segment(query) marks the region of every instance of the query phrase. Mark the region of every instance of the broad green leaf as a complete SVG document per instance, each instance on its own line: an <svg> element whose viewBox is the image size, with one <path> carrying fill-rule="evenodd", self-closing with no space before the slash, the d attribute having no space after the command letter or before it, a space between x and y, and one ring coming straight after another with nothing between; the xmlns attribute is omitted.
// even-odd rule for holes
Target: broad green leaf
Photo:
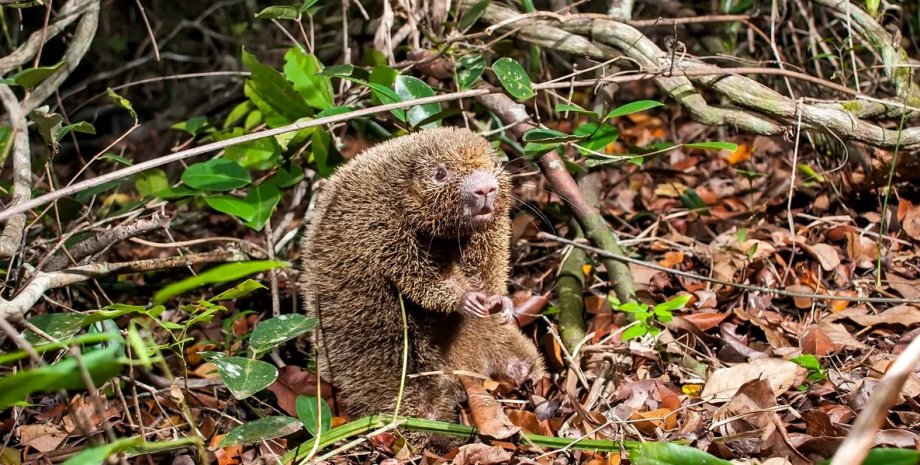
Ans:
<svg viewBox="0 0 920 465"><path fill-rule="evenodd" d="M56 146L58 140L58 136L62 128L63 116L57 113L49 112L49 108L47 105L36 108L28 115L29 119L34 123L40 135L47 145L52 146Z"/></svg>
<svg viewBox="0 0 920 465"><path fill-rule="evenodd" d="M604 116L604 120L618 117L640 112L656 107L665 106L661 102L649 100L642 100L629 103L614 109Z"/></svg>
<svg viewBox="0 0 920 465"><path fill-rule="evenodd" d="M341 155L335 147L329 135L326 131L316 131L312 133L311 146L311 153L317 170L322 177L327 177L331 175L336 167L343 161Z"/></svg>
<svg viewBox="0 0 920 465"><path fill-rule="evenodd" d="M174 188L167 188L161 191L156 193L156 196L161 199L168 200L197 195L201 192L197 190L190 188L186 186L178 186Z"/></svg>
<svg viewBox="0 0 920 465"><path fill-rule="evenodd" d="M440 121L444 119L461 113L463 111L457 107L450 107L448 108L428 117L417 124L417 127L426 127L430 124Z"/></svg>
<svg viewBox="0 0 920 465"><path fill-rule="evenodd" d="M266 261L254 261L231 263L218 266L207 271L167 286L155 294L154 302L159 305L174 296L205 285L237 280L252 274L263 272L270 269L281 268L287 266L286 262L265 260Z"/></svg>
<svg viewBox="0 0 920 465"><path fill-rule="evenodd" d="M277 367L269 363L242 357L228 356L219 353L209 352L202 352L201 355L216 366L220 379L228 388L236 399L244 399L264 389L274 382L278 375Z"/></svg>
<svg viewBox="0 0 920 465"><path fill-rule="evenodd" d="M483 55L478 54L464 56L457 60L457 65L456 69L458 85L461 90L465 90L470 88L474 85L476 81L483 73L485 69L485 61Z"/></svg>
<svg viewBox="0 0 920 465"><path fill-rule="evenodd" d="M380 104L389 104L398 103L402 101L399 95L392 89L382 84L371 82L364 82L359 80L351 79L355 82L370 88L372 92L372 96L375 97ZM407 122L408 118L406 110L402 109L391 110L391 112L400 122Z"/></svg>
<svg viewBox="0 0 920 465"><path fill-rule="evenodd" d="M657 311L671 311L678 310L684 308L689 301L692 295L686 294L682 294L665 302L655 305L654 309L657 313Z"/></svg>
<svg viewBox="0 0 920 465"><path fill-rule="evenodd" d="M99 321L115 319L124 315L133 314L137 314L146 315L152 318L158 317L166 309L161 305L159 305L148 308L143 306L131 305L118 303L107 306L97 311L91 312L86 315L86 324L94 323Z"/></svg>
<svg viewBox="0 0 920 465"><path fill-rule="evenodd" d="M520 100L525 100L534 96L535 94L532 88L532 84L530 79L523 67L516 61L510 58L505 57L500 59L493 63L492 68L505 90L514 97Z"/></svg>
<svg viewBox="0 0 920 465"><path fill-rule="evenodd" d="M581 107L577 105L571 104L558 104L554 107L557 112L571 112L588 115L595 119L599 119L601 115L597 112L588 110Z"/></svg>
<svg viewBox="0 0 920 465"><path fill-rule="evenodd" d="M85 121L81 121L76 123L70 124L63 126L57 136L56 142L60 142L68 133L72 132L79 133L92 134L96 134L95 127L91 124Z"/></svg>
<svg viewBox="0 0 920 465"><path fill-rule="evenodd" d="M253 209L254 215L249 219L244 222L247 226L257 231L261 231L269 220L275 207L280 201L281 197L281 193L273 183L268 182L264 182L251 190L242 201L246 203Z"/></svg>
<svg viewBox="0 0 920 465"><path fill-rule="evenodd" d="M222 448L235 445L246 445L255 443L288 435L299 431L303 426L300 421L291 417L283 416L274 416L270 417L265 417L236 427L225 435L217 446Z"/></svg>
<svg viewBox="0 0 920 465"><path fill-rule="evenodd" d="M876 17L880 6L880 0L865 0L866 10L871 16Z"/></svg>
<svg viewBox="0 0 920 465"><path fill-rule="evenodd" d="M692 447L669 442L645 442L629 451L630 462L635 465L731 465L731 462L717 458L699 449Z"/></svg>
<svg viewBox="0 0 920 465"><path fill-rule="evenodd" d="M616 127L609 124L600 124L591 122L580 126L573 131L574 134L586 139L574 145L579 148L581 154L591 156L591 152L606 153L606 147L616 141L619 135L619 131Z"/></svg>
<svg viewBox="0 0 920 465"><path fill-rule="evenodd" d="M23 70L13 75L10 79L20 86L30 90L39 84L64 66L65 62L61 61L54 65L49 67L37 67Z"/></svg>
<svg viewBox="0 0 920 465"><path fill-rule="evenodd" d="M562 143L582 139L584 136L575 135L569 134L556 130L544 128L537 128L529 130L522 138L525 142L533 142L546 144L549 143Z"/></svg>
<svg viewBox="0 0 920 465"><path fill-rule="evenodd" d="M243 297L258 289L266 289L266 287L257 281L248 278L247 280L229 289L222 292L215 296L208 299L211 302L216 302L222 300L231 300Z"/></svg>
<svg viewBox="0 0 920 465"><path fill-rule="evenodd" d="M270 126L275 127L287 124L305 116L312 116L313 112L312 108L286 77L276 70L259 62L255 57L244 50L242 52L242 61L251 74L244 88L244 92L263 113L266 121ZM286 63L285 68L291 67L293 72L300 72L291 78L302 85L310 79L304 75L303 67L307 64L296 59L306 56L296 48L292 48L285 56L286 60L293 59L290 65Z"/></svg>
<svg viewBox="0 0 920 465"><path fill-rule="evenodd" d="M644 336L649 333L649 328L646 323L640 322L628 328L621 334L621 340L626 341Z"/></svg>
<svg viewBox="0 0 920 465"><path fill-rule="evenodd" d="M327 117L343 114L354 111L354 108L347 106L339 106L327 109L320 112L315 115L317 119Z"/></svg>
<svg viewBox="0 0 920 465"><path fill-rule="evenodd" d="M920 464L920 451L912 449L882 448L873 448L869 450L867 457L861 465L916 465ZM831 460L825 460L820 465L828 465Z"/></svg>
<svg viewBox="0 0 920 465"><path fill-rule="evenodd" d="M158 168L154 168L135 175L135 187L140 195L143 197L155 196L160 192L169 188L169 183L165 171Z"/></svg>
<svg viewBox="0 0 920 465"><path fill-rule="evenodd" d="M224 131L229 128L245 117L248 113L254 109L254 105L251 101L247 100L235 106L228 115L224 122L223 127Z"/></svg>
<svg viewBox="0 0 920 465"><path fill-rule="evenodd" d="M285 314L264 321L258 324L253 331L250 340L250 349L257 354L268 352L275 347L308 331L314 328L317 322L315 318L310 318L300 314Z"/></svg>
<svg viewBox="0 0 920 465"><path fill-rule="evenodd" d="M107 91L108 96L116 103L123 108L129 112L129 113L136 122L138 118L137 114L133 108L133 106L129 100L115 92L112 88L108 88Z"/></svg>
<svg viewBox="0 0 920 465"><path fill-rule="evenodd" d="M309 105L316 109L323 110L333 107L333 90L328 77L320 74L322 66L318 59L312 54L307 54L295 47L288 50L285 55L284 74L293 84L293 88L298 92ZM297 117L311 116L312 112L308 114L302 114Z"/></svg>
<svg viewBox="0 0 920 465"><path fill-rule="evenodd" d="M324 433L331 429L331 421L332 413L330 408L324 399L313 396L304 396L302 395L297 397L295 404L297 414L305 429L314 437L317 435L317 431ZM319 410L316 409L319 403Z"/></svg>
<svg viewBox="0 0 920 465"><path fill-rule="evenodd" d="M304 172L302 167L295 164L293 164L288 167L284 166L280 166L273 177L268 181L273 183L280 188L287 188L295 185L304 179Z"/></svg>
<svg viewBox="0 0 920 465"><path fill-rule="evenodd" d="M401 75L396 78L394 85L394 90L401 100L405 101L427 97L431 97L436 94L428 84L421 80L412 76ZM407 113L409 123L414 127L417 127L419 123L440 112L441 108L440 103L431 103L429 104L421 105L410 108ZM439 126L439 122L435 121L423 127L434 127Z"/></svg>
<svg viewBox="0 0 920 465"><path fill-rule="evenodd" d="M190 187L205 191L226 191L246 186L252 182L249 173L237 163L232 160L219 158L191 165L182 173L181 180Z"/></svg>
<svg viewBox="0 0 920 465"><path fill-rule="evenodd" d="M69 338L75 335L87 325L86 316L80 313L50 313L48 314L39 315L29 318L27 321L45 333L59 340ZM22 334L28 343L35 345L49 342L45 338L34 333L30 330L26 330Z"/></svg>
<svg viewBox="0 0 920 465"><path fill-rule="evenodd" d="M102 465L106 463L107 459L117 454L145 443L144 437L136 436L138 437L122 438L106 445L87 447L61 464L64 465Z"/></svg>
<svg viewBox="0 0 920 465"><path fill-rule="evenodd" d="M223 213L243 219L245 221L251 220L255 215L255 208L244 200L230 195L210 195L205 197L206 203L213 209Z"/></svg>
<svg viewBox="0 0 920 465"><path fill-rule="evenodd" d="M264 138L246 142L228 147L225 151L224 158L234 161L244 168L259 170L263 170L272 168L281 156L280 149L272 138ZM296 136L296 133L287 133L292 138Z"/></svg>
<svg viewBox="0 0 920 465"><path fill-rule="evenodd" d="M25 400L28 395L34 392L53 392L62 389L82 389L86 388L79 366L73 357L68 357L58 362L48 366L26 370L0 378L0 408L6 407ZM107 348L92 351L82 354L82 362L96 386L110 379L121 372L122 366L118 359L122 355L123 345L113 345Z"/></svg>
<svg viewBox="0 0 920 465"><path fill-rule="evenodd" d="M324 69L319 73L321 76L338 77L342 77L351 76L355 69L353 65L349 64L340 64L331 66Z"/></svg>
<svg viewBox="0 0 920 465"><path fill-rule="evenodd" d="M10 140L12 133L12 128L7 125L0 125L0 154L4 154L8 153Z"/></svg>
<svg viewBox="0 0 920 465"><path fill-rule="evenodd" d="M312 8L319 0L304 0L300 7L298 7L298 10L302 13L306 12Z"/></svg>
<svg viewBox="0 0 920 465"><path fill-rule="evenodd" d="M706 150L725 150L734 151L738 148L737 144L729 142L714 141L712 142L690 143L682 144L683 147L688 148Z"/></svg>
<svg viewBox="0 0 920 465"><path fill-rule="evenodd" d="M173 124L171 128L188 133L193 136L197 135L199 131L207 125L207 118L203 116L196 116L184 121Z"/></svg>
<svg viewBox="0 0 920 465"><path fill-rule="evenodd" d="M555 149L561 145L560 143L540 143L530 142L525 144L524 151L525 155L529 157L537 157L543 155L543 154Z"/></svg>
<svg viewBox="0 0 920 465"><path fill-rule="evenodd" d="M278 5L265 8L254 16L258 18L271 19L280 19L295 20L299 19L301 14L297 7L284 5Z"/></svg>
<svg viewBox="0 0 920 465"><path fill-rule="evenodd" d="M473 25L482 15L490 4L492 0L481 0L468 9L465 15L461 19L458 24L459 30L464 30Z"/></svg>
<svg viewBox="0 0 920 465"><path fill-rule="evenodd" d="M149 369L152 368L152 363L148 347L133 321L131 321L127 332L127 341L131 346L134 354L143 366Z"/></svg>

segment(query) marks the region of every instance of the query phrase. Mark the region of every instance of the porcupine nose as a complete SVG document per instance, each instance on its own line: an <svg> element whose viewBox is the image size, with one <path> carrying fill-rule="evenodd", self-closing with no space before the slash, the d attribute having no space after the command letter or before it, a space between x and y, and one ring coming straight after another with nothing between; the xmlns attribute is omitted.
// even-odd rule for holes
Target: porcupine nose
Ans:
<svg viewBox="0 0 920 465"><path fill-rule="evenodd" d="M498 191L498 182L492 174L485 171L477 170L470 174L468 181L470 186L470 191L477 196L487 199Z"/></svg>

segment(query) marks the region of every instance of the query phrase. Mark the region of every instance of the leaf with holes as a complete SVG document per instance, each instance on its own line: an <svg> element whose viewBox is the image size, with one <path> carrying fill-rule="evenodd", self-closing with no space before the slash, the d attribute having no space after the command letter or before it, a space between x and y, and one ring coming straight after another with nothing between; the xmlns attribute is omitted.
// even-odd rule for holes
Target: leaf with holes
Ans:
<svg viewBox="0 0 920 465"><path fill-rule="evenodd" d="M532 88L532 83L528 75L522 66L516 61L510 58L505 57L498 60L492 65L492 69L507 92L519 100L525 100L534 96L535 94Z"/></svg>
<svg viewBox="0 0 920 465"><path fill-rule="evenodd" d="M221 440L218 446L222 448L235 445L246 445L255 443L288 435L299 431L303 426L301 422L294 418L286 416L273 416L271 417L266 417L246 423L236 427L226 434Z"/></svg>
<svg viewBox="0 0 920 465"><path fill-rule="evenodd" d="M272 364L258 360L240 357L228 356L214 352L201 352L200 355L210 362L217 366L219 377L236 399L244 399L268 387L278 376L277 368Z"/></svg>
<svg viewBox="0 0 920 465"><path fill-rule="evenodd" d="M465 90L470 88L474 85L476 81L483 73L485 69L485 61L483 55L478 54L464 56L457 60L457 65L456 69L458 85L461 90Z"/></svg>
<svg viewBox="0 0 920 465"><path fill-rule="evenodd" d="M251 334L250 341L250 349L257 354L268 352L275 347L312 329L316 326L317 319L298 314L285 314L264 321L258 324Z"/></svg>

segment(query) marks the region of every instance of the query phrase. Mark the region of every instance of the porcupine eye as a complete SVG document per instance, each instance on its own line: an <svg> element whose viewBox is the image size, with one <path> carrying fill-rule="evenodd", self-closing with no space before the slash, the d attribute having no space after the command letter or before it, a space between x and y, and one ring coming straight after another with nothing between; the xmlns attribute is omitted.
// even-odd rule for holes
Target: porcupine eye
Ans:
<svg viewBox="0 0 920 465"><path fill-rule="evenodd" d="M441 183L447 180L449 173L444 165L438 165L434 171L432 178L436 182Z"/></svg>

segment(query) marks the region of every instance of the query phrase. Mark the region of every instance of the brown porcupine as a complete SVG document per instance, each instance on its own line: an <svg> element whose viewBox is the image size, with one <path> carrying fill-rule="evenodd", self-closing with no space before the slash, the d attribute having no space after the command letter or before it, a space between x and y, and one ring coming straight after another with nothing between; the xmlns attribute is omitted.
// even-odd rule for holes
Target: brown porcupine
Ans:
<svg viewBox="0 0 920 465"><path fill-rule="evenodd" d="M373 414L392 414L399 391L404 337L400 294L406 307L409 332L408 373L463 370L494 377L507 377L518 383L542 377L545 367L536 347L513 324L512 304L506 295L509 266L511 192L509 176L500 168L494 149L484 138L463 128L435 128L388 140L361 153L330 177L320 194L303 245L303 276L300 285L308 314L319 318L317 330L318 358L321 374L343 394L346 414L355 418ZM407 379L400 414L455 422L464 391L455 376L424 376ZM453 443L442 436L408 435L412 444L443 450Z"/></svg>

